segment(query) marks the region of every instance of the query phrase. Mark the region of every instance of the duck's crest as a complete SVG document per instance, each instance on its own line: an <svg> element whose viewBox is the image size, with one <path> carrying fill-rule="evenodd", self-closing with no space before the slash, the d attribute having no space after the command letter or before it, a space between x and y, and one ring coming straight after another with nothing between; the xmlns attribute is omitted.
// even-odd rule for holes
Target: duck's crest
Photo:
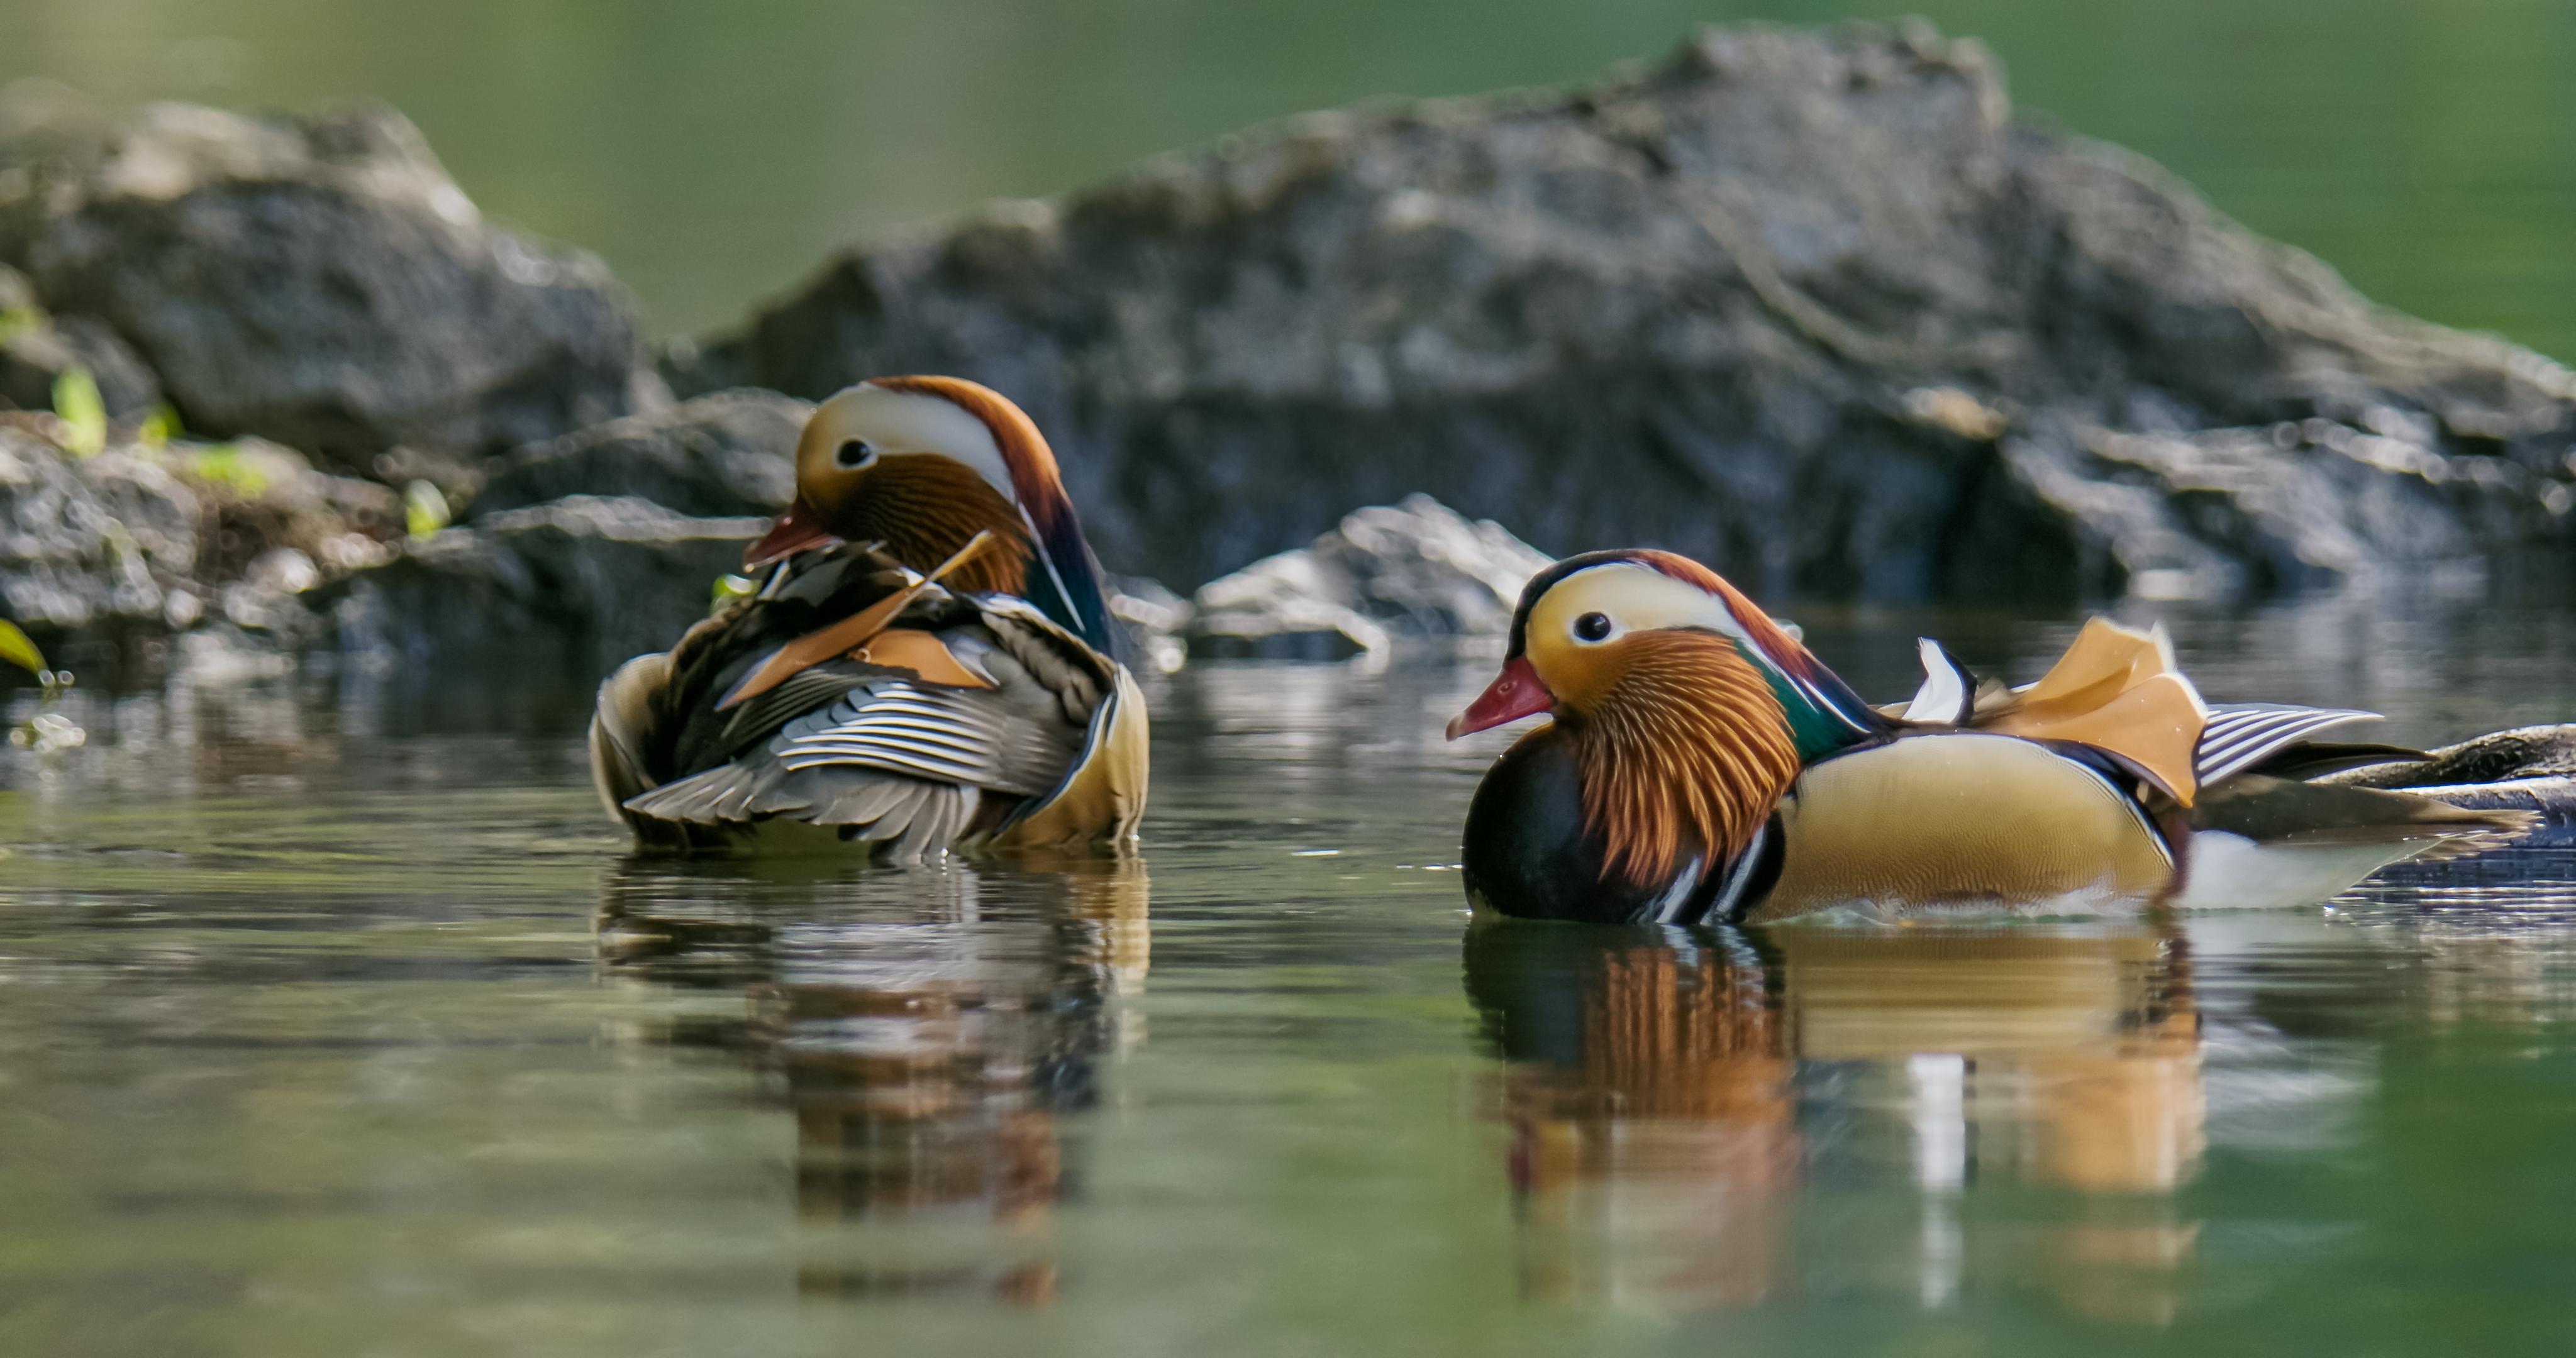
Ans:
<svg viewBox="0 0 2576 1358"><path fill-rule="evenodd" d="M1026 596L1045 615L1106 655L1112 650L1112 636L1100 568L1089 547L1050 446L1032 419L1013 402L980 383L954 377L921 375L873 378L870 384L894 391L933 396L951 402L979 419L991 431L1012 479L1014 492L1036 545Z"/></svg>
<svg viewBox="0 0 2576 1358"><path fill-rule="evenodd" d="M1688 557L1652 548L1625 554L1627 558L1718 597L1745 633L1739 641L1768 672L1803 761L1811 761L1888 731L1886 720L1798 640L1722 576Z"/></svg>

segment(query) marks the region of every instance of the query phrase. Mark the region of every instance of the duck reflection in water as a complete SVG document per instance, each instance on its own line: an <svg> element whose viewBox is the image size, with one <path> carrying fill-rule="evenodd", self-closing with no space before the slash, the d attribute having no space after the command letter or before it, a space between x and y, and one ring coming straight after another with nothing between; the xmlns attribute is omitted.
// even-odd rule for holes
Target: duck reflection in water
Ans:
<svg viewBox="0 0 2576 1358"><path fill-rule="evenodd" d="M827 864L640 862L622 867L607 881L596 929L601 960L612 974L675 987L740 993L739 1016L674 1021L652 1038L676 1046L725 1049L759 1073L762 1096L791 1112L796 1128L796 1210L806 1232L798 1288L814 1298L973 1293L1034 1305L1052 1300L1059 1278L1049 1234L1053 1209L1072 1184L1064 1119L1092 1105L1096 1063L1142 1036L1111 1000L1141 987L1149 964L1148 884L1140 862L1105 857L1069 859L1061 872L980 870L960 863L890 874Z"/></svg>
<svg viewBox="0 0 2576 1358"><path fill-rule="evenodd" d="M1742 1306L1797 1292L1865 1290L1946 1309L1972 1293L2037 1285L2083 1315L2160 1324L2174 1314L2197 1234L2170 1196L2197 1172L2206 1117L2186 943L2178 931L2149 925L1871 930L1794 927L1751 933L1486 922L1468 933L1465 983L1502 1066L1487 1108L1510 1129L1509 1173L1519 1201L1522 1289L1540 1295L1599 1294L1655 1306Z"/></svg>

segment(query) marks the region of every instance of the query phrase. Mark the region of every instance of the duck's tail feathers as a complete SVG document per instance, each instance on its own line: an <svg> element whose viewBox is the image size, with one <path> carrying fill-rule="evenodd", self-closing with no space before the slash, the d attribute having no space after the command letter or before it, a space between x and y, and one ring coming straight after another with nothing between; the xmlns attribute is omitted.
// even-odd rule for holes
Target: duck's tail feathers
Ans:
<svg viewBox="0 0 2576 1358"><path fill-rule="evenodd" d="M653 702L670 680L670 656L666 652L635 656L610 675L601 685L589 733L589 756L594 785L611 817L640 830L639 822L624 803L652 789L658 784L647 772L642 752L651 721Z"/></svg>

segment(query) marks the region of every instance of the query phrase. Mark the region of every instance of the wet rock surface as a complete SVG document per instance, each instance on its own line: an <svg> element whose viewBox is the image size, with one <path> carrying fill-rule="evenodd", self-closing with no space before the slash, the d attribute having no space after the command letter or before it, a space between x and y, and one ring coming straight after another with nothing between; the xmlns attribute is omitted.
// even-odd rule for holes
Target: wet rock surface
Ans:
<svg viewBox="0 0 2576 1358"><path fill-rule="evenodd" d="M86 324L105 328L140 360L190 429L221 436L260 435L362 474L395 445L467 461L622 415L654 400L659 380L639 376L640 336L625 293L592 256L554 249L485 223L409 123L388 109L364 107L299 119L259 119L167 103L115 122L73 108L21 123L0 154L0 260L23 272L68 339Z"/></svg>
<svg viewBox="0 0 2576 1358"><path fill-rule="evenodd" d="M642 498L686 516L772 515L785 507L794 491L793 448L811 405L764 390L709 394L656 412L624 418L520 449L491 466L488 480L469 505L470 518L521 508L570 495L621 495Z"/></svg>
<svg viewBox="0 0 2576 1358"><path fill-rule="evenodd" d="M711 608L711 583L739 565L743 546L767 526L761 518L687 516L636 497L572 496L535 506L496 512L414 543L400 558L354 578L332 598L342 649L366 664L413 667L491 659L588 666L601 674L634 654L664 649Z"/></svg>
<svg viewBox="0 0 2576 1358"><path fill-rule="evenodd" d="M2428 759L2365 767L2327 776L2319 781L2357 786L2411 790L2468 809L2529 811L2539 819L2520 841L2531 846L2576 845L2576 725L2541 725L2497 731L2429 752Z"/></svg>
<svg viewBox="0 0 2576 1358"><path fill-rule="evenodd" d="M1425 495L1412 495L1395 505L1358 509L1307 547L1271 556L1200 588L1179 626L1191 656L1335 660L1387 653L1402 642L1455 650L1462 641L1498 647L1507 633L1522 585L1550 559L1491 521L1472 521Z"/></svg>
<svg viewBox="0 0 2576 1358"><path fill-rule="evenodd" d="M2048 599L2127 589L2172 596L2308 585L2571 537L2574 380L2537 354L2377 311L2316 261L2243 232L2151 164L2015 118L1986 52L1915 28L1856 26L1820 36L1745 27L1706 31L1661 65L1591 88L1313 115L1050 202L1000 205L950 229L859 250L671 371L689 385L759 383L813 399L872 373L949 370L991 383L1023 403L1055 442L1104 560L1187 587L1312 536L1346 508L1415 491L1508 523L1551 552L1650 542L1711 560L1760 594Z"/></svg>
<svg viewBox="0 0 2576 1358"><path fill-rule="evenodd" d="M2517 779L2576 778L2576 725L2541 725L2497 731L2426 753L2428 758L2368 766L2325 776L2317 781L2370 788L2410 789L2507 782Z"/></svg>
<svg viewBox="0 0 2576 1358"><path fill-rule="evenodd" d="M326 627L307 602L312 590L394 557L403 515L396 493L376 483L322 474L293 451L251 440L229 445L160 445L128 440L84 456L57 442L61 424L50 416L11 415L0 419L0 613L48 643L71 642L65 653L120 669L131 662L158 670L175 657L157 638L219 628L238 643L283 655L323 640ZM160 659L130 652L134 641Z"/></svg>
<svg viewBox="0 0 2576 1358"><path fill-rule="evenodd" d="M21 428L0 425L0 603L11 620L40 635L134 625L160 627L174 610L192 618L170 593L193 574L199 551L200 503L196 495L163 465L132 450L112 449L84 458L70 456L49 441Z"/></svg>

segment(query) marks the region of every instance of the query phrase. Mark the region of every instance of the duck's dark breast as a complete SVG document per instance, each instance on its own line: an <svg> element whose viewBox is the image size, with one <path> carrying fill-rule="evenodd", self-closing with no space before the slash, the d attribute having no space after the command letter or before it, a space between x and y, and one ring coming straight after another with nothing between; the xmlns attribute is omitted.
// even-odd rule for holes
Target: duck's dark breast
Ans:
<svg viewBox="0 0 2576 1358"><path fill-rule="evenodd" d="M1584 830L1579 770L1567 740L1555 725L1537 728L1512 746L1485 775L1471 803L1464 832L1462 862L1466 889L1479 906L1513 917L1611 923L1640 921L1652 916L1662 891L1604 879L1604 850L1598 839Z"/></svg>

